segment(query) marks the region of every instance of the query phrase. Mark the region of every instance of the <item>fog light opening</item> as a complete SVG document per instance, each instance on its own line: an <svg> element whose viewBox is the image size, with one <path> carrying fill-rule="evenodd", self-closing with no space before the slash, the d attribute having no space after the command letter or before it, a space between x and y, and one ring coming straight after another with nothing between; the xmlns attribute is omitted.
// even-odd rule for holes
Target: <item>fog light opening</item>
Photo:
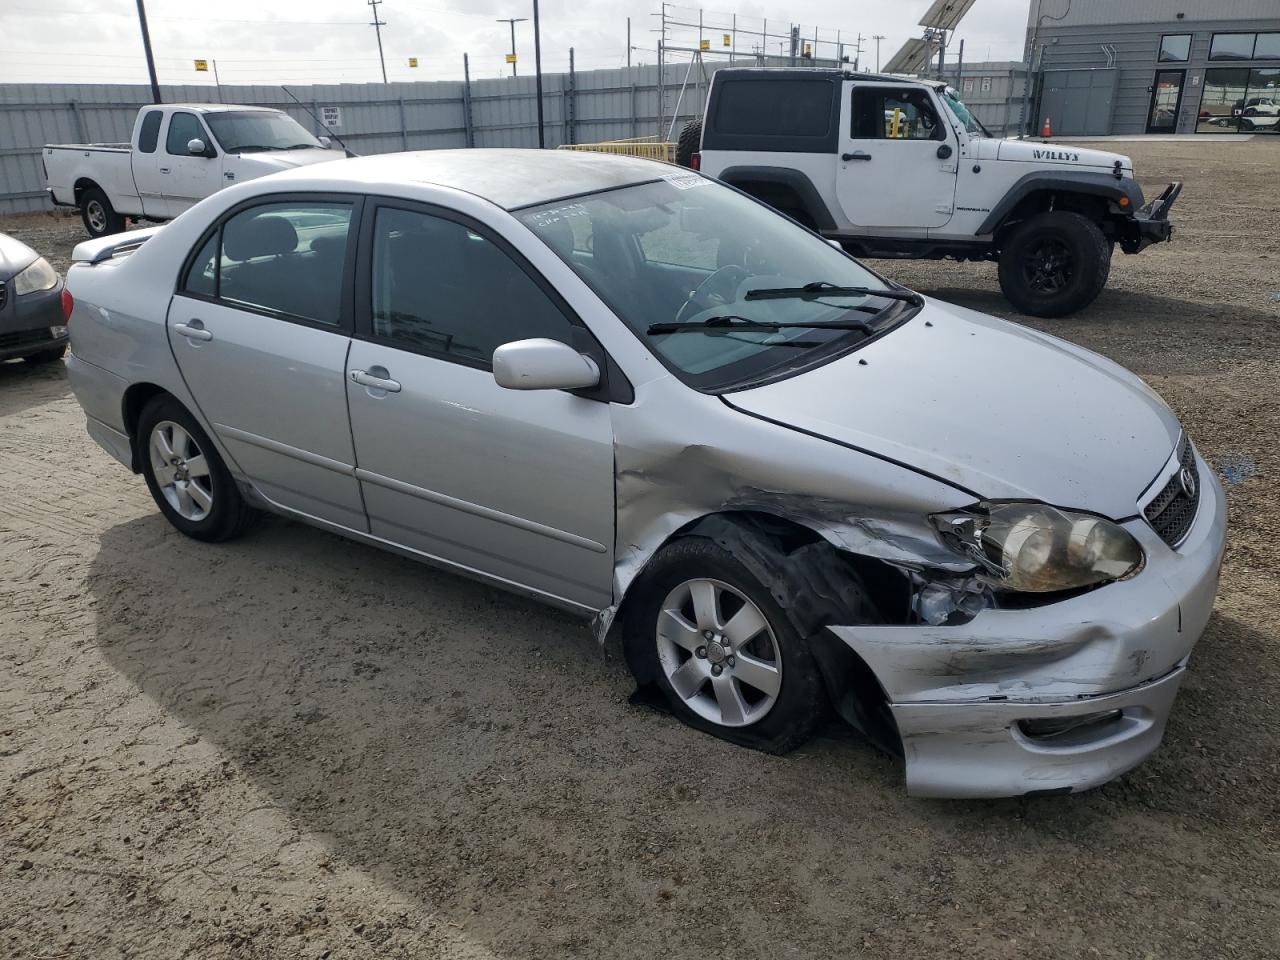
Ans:
<svg viewBox="0 0 1280 960"><path fill-rule="evenodd" d="M1018 726L1021 732L1030 739L1043 741L1056 739L1071 734L1076 736L1097 731L1123 718L1123 711L1119 709L1106 711L1076 716L1018 720Z"/></svg>

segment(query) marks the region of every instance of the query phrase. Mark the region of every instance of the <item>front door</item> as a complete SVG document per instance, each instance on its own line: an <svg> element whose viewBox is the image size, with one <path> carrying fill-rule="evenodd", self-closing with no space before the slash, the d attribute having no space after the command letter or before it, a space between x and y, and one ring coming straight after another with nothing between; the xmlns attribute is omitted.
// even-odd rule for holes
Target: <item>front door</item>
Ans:
<svg viewBox="0 0 1280 960"><path fill-rule="evenodd" d="M490 369L493 350L503 343L539 336L575 343L584 332L516 256L477 226L438 209L387 203L368 217L357 288L357 332L348 361L347 391L359 476L372 534L468 570L595 610L611 603L614 513L613 439L610 409L607 402L556 390L514 391L497 386Z"/></svg>
<svg viewBox="0 0 1280 960"><path fill-rule="evenodd" d="M1185 75L1185 70L1161 70L1156 72L1146 130L1147 134L1176 132Z"/></svg>
<svg viewBox="0 0 1280 960"><path fill-rule="evenodd" d="M207 129L196 114L178 110L171 115L165 139L161 168L166 174L163 179L168 216L175 217L219 189L222 160ZM203 155L192 155L187 146L193 138L203 141L206 149Z"/></svg>
<svg viewBox="0 0 1280 960"><path fill-rule="evenodd" d="M844 85L840 145L836 179L838 199L847 218L857 227L883 230L890 236L895 228L936 228L944 225L952 218L957 175L957 139L929 90L918 87L903 87L890 84L858 82Z"/></svg>
<svg viewBox="0 0 1280 960"><path fill-rule="evenodd" d="M366 531L347 412L345 365L350 344L350 260L348 247L357 206L351 202L274 199L233 214L207 239L171 304L168 319L169 339L182 374L201 413L237 465L263 495L280 506L360 531Z"/></svg>

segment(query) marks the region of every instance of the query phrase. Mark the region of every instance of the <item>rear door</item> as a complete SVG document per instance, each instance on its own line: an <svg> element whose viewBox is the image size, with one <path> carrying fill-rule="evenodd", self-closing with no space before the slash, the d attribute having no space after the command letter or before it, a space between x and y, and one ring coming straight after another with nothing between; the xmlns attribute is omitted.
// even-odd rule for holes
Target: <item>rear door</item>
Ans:
<svg viewBox="0 0 1280 960"><path fill-rule="evenodd" d="M357 293L357 333L349 356L347 389L359 476L372 534L460 567L594 610L612 602L614 511L613 433L608 402L558 390L516 391L497 386L490 369L493 350L504 342L550 336L586 350L590 337L548 285L509 248L481 226L443 209L386 201L366 215Z"/></svg>
<svg viewBox="0 0 1280 960"><path fill-rule="evenodd" d="M168 319L169 338L177 363L201 413L234 460L262 494L280 506L355 530L367 530L355 470L344 379L351 327L351 276L360 201L347 197L299 194L275 197L233 210L200 245L171 304Z"/></svg>
<svg viewBox="0 0 1280 960"><path fill-rule="evenodd" d="M168 217L175 217L220 188L221 158L209 132L198 115L188 111L175 111L170 118L164 142L161 166ZM205 146L204 154L192 155L187 146L192 139L201 140Z"/></svg>
<svg viewBox="0 0 1280 960"><path fill-rule="evenodd" d="M157 108L145 110L138 125L137 139L131 152L132 175L136 191L140 197L142 213L153 216L167 216L168 210L164 184L169 175L161 173L160 168L167 165L161 162L160 143L165 111Z"/></svg>
<svg viewBox="0 0 1280 960"><path fill-rule="evenodd" d="M844 85L842 111L840 158L836 179L838 200L851 223L888 235L944 226L952 217L957 175L957 138L929 90L915 86L858 82Z"/></svg>

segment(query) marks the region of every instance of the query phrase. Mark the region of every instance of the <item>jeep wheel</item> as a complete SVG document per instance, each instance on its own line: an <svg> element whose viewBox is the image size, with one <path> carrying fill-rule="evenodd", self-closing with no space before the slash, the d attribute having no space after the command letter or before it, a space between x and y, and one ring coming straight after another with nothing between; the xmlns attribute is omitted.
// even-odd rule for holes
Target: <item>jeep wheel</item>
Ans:
<svg viewBox="0 0 1280 960"><path fill-rule="evenodd" d="M1080 310L1094 301L1105 285L1110 269L1110 247L1099 227L1085 216L1073 212L1054 211L1037 214L1014 229L1003 245L999 258L999 277L1001 288L1009 302L1022 313L1039 317L1061 317Z"/></svg>
<svg viewBox="0 0 1280 960"><path fill-rule="evenodd" d="M692 157L700 148L703 122L700 118L688 122L684 125L679 136L676 149L676 164L688 168L692 167Z"/></svg>

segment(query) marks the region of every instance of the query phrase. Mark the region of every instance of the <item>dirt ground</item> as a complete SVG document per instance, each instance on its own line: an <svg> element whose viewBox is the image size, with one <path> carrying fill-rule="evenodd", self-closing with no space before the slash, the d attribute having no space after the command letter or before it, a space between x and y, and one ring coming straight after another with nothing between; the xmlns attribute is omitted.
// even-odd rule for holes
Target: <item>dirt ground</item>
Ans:
<svg viewBox="0 0 1280 960"><path fill-rule="evenodd" d="M301 526L273 520L237 543L209 547L181 537L160 517L143 485L90 442L61 368L0 364L0 956L18 958L709 957L1280 958L1280 607L1276 606L1280 398L1280 142L1128 144L1149 194L1170 177L1186 180L1174 243L1116 260L1108 289L1081 317L1038 324L1134 368L1172 403L1203 451L1227 477L1233 522L1219 602L1184 684L1162 749L1138 770L1086 795L983 803L909 800L896 765L837 727L800 753L778 759L725 745L626 701L633 688L617 650L598 651L585 625L516 598ZM892 276L927 293L1007 315L989 265L879 263ZM67 217L0 218L0 224L64 265L81 227ZM999 377L999 357L973 375Z"/></svg>

